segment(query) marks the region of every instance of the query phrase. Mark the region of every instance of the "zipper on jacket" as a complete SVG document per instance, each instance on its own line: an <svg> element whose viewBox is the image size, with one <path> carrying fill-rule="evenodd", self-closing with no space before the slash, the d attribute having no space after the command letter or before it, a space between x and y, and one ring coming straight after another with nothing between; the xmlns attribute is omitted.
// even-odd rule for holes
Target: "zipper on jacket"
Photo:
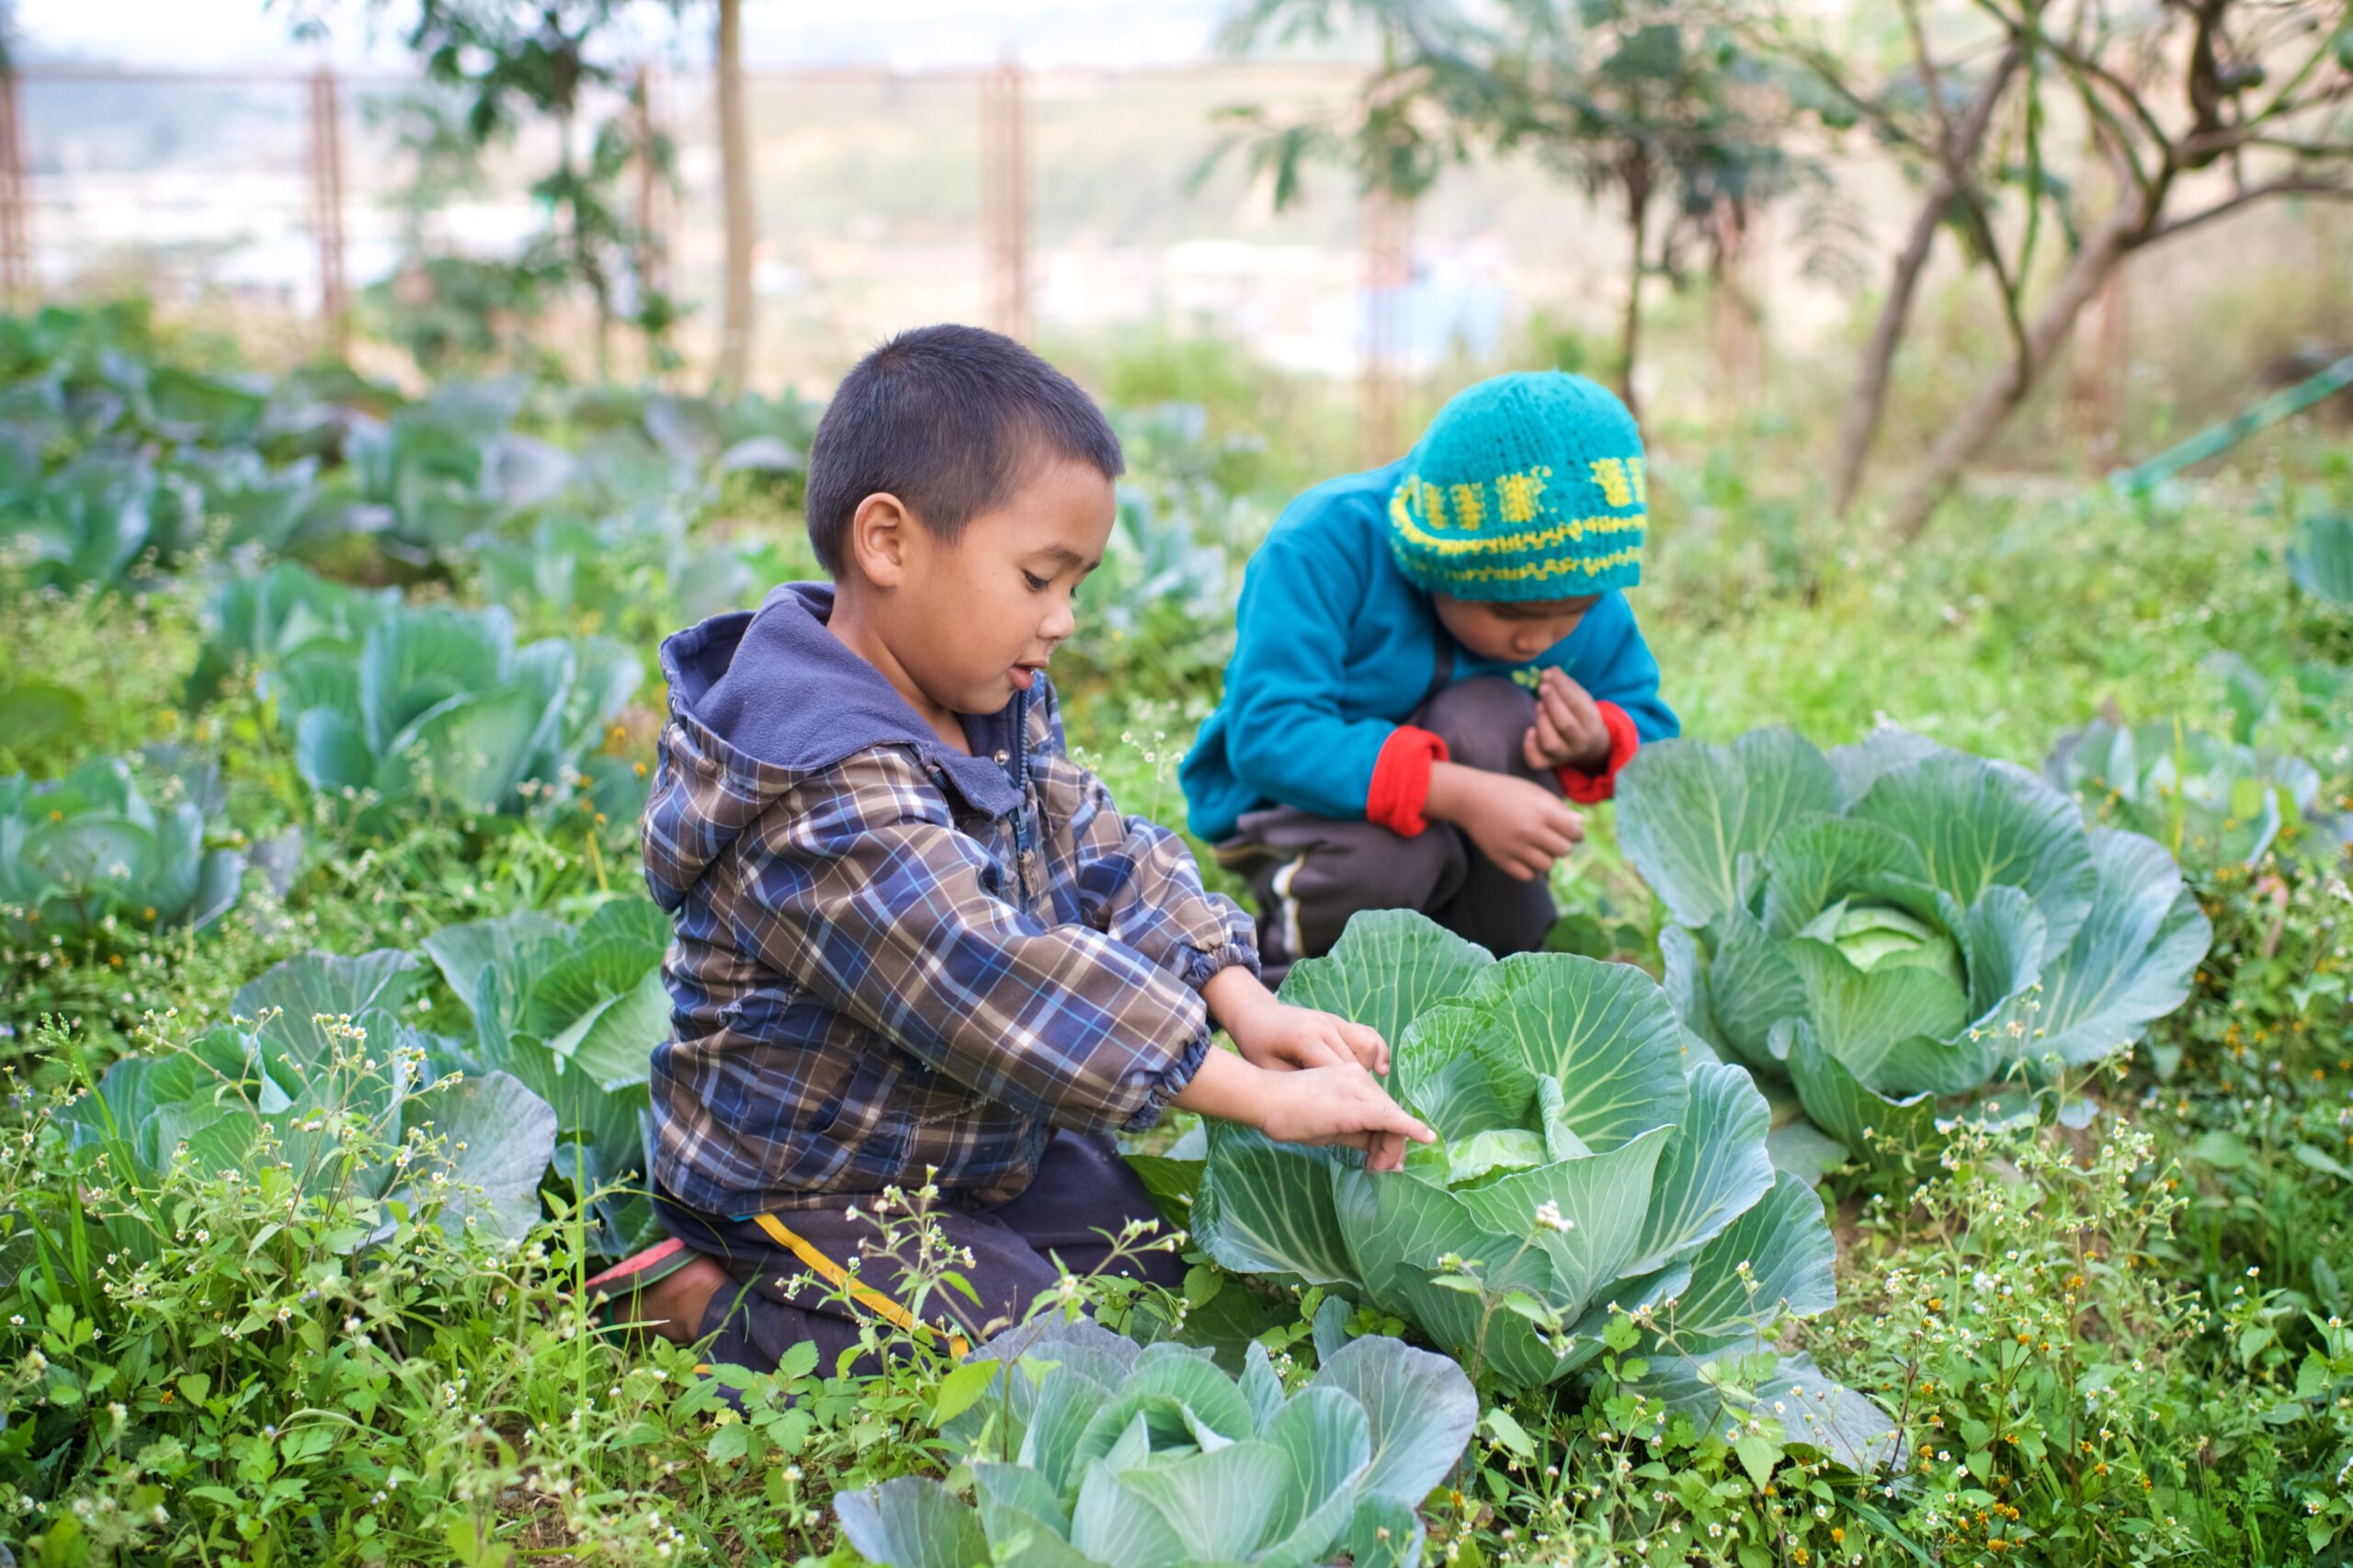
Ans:
<svg viewBox="0 0 2353 1568"><path fill-rule="evenodd" d="M1033 904L1035 896L1030 886L1028 824L1029 813L1027 730L1028 692L1017 692L1014 705L1013 779L1017 798L1013 812L1013 830L1016 850L1016 874L1024 909Z"/></svg>

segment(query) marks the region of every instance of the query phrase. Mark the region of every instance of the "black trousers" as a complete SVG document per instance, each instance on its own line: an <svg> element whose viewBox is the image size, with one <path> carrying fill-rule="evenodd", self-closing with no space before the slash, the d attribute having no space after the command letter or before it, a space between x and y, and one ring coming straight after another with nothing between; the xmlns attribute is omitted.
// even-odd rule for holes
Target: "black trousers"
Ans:
<svg viewBox="0 0 2353 1568"><path fill-rule="evenodd" d="M966 1210L941 1199L929 1206L942 1240L956 1255L952 1265L981 1298L978 1305L949 1286L915 1301L906 1273L916 1258L913 1225L904 1211L877 1215L874 1196L844 1196L838 1203L730 1220L707 1216L655 1193L656 1210L671 1235L721 1263L736 1284L714 1295L699 1332L716 1336L706 1359L768 1371L797 1344L814 1343L821 1372L830 1374L860 1337L860 1318L870 1314L905 1328L921 1324L973 1345L1019 1322L1036 1298L1058 1283L1057 1257L1075 1276L1099 1271L1122 1229L1132 1220L1160 1218L1142 1185L1107 1133L1081 1134L1057 1130L1048 1143L1032 1183L1020 1196L989 1210ZM1173 1289L1181 1287L1186 1267L1173 1252L1154 1250L1125 1261L1120 1270ZM904 1233L896 1248L885 1243L886 1226ZM850 1369L872 1373L871 1357L861 1357ZM853 1303L837 1299L846 1285Z"/></svg>
<svg viewBox="0 0 2353 1568"><path fill-rule="evenodd" d="M1234 835L1215 846L1218 862L1248 881L1258 912L1258 945L1270 983L1292 960L1328 953L1353 915L1371 909L1413 908L1500 956L1540 949L1557 915L1546 881L1518 881L1486 858L1459 827L1433 822L1416 837L1405 837L1377 823L1330 819L1280 806L1244 814ZM1482 676L1442 687L1407 721L1445 739L1453 763L1532 779L1558 791L1557 779L1526 767L1522 741L1536 717L1534 697L1506 678Z"/></svg>

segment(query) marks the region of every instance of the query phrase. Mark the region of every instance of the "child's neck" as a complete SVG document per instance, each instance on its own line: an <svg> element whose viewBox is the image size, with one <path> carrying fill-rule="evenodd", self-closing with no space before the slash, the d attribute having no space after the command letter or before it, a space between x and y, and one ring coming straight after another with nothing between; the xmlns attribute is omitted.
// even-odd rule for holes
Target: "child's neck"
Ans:
<svg viewBox="0 0 2353 1568"><path fill-rule="evenodd" d="M830 631L851 651L879 671L945 744L969 755L971 745L959 715L925 693L891 648L871 590L846 576L837 581L834 608L826 624Z"/></svg>

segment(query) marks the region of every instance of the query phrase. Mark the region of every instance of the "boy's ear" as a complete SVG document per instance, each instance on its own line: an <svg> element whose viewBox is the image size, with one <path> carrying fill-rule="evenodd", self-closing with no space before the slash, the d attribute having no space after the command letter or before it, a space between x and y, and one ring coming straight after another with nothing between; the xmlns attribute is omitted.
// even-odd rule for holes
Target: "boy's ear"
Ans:
<svg viewBox="0 0 2353 1568"><path fill-rule="evenodd" d="M914 532L918 526L902 500L887 493L876 493L864 497L854 513L848 531L847 554L861 574L879 587L896 586L904 575Z"/></svg>

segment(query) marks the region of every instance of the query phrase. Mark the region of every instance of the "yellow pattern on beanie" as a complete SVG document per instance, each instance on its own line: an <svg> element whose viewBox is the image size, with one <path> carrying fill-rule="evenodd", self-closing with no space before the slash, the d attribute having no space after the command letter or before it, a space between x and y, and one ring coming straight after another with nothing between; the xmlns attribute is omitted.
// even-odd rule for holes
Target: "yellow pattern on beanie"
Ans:
<svg viewBox="0 0 2353 1568"><path fill-rule="evenodd" d="M1403 571L1426 589L1460 597L1494 600L1568 597L1638 584L1647 517L1646 474L1639 431L1618 398L1588 379L1555 371L1497 376L1463 391L1443 408L1415 448L1390 500L1391 547Z"/></svg>

